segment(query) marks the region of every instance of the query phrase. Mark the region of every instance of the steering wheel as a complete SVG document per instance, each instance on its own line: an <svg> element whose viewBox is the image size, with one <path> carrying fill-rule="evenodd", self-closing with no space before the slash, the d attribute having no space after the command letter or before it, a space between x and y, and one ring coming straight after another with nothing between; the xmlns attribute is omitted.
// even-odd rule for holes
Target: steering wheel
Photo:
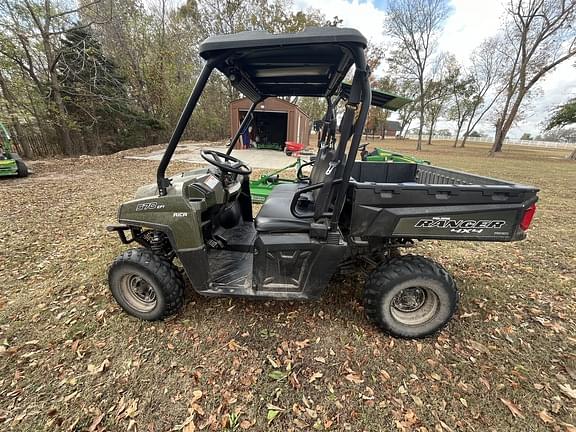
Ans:
<svg viewBox="0 0 576 432"><path fill-rule="evenodd" d="M201 152L201 157L209 163L219 168L223 171L243 175L248 175L252 173L252 169L244 162L232 156L218 151L212 150L206 150L202 149Z"/></svg>

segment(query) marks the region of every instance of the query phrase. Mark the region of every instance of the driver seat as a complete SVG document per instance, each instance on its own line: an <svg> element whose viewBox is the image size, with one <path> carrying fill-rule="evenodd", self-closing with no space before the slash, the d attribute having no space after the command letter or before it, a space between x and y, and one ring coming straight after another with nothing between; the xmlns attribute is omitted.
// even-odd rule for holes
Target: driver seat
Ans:
<svg viewBox="0 0 576 432"><path fill-rule="evenodd" d="M314 219L312 217L306 218L296 218L291 212L290 207L294 196L300 187L307 186L306 184L293 183L295 184L281 184L275 187L264 203L255 220L255 227L258 232L275 233L297 233L308 232ZM326 172L336 153L332 148L324 147L319 149L315 163L310 176L310 185L321 183L326 179ZM315 203L319 190L316 190L302 195L297 207L302 211L309 212L314 209Z"/></svg>

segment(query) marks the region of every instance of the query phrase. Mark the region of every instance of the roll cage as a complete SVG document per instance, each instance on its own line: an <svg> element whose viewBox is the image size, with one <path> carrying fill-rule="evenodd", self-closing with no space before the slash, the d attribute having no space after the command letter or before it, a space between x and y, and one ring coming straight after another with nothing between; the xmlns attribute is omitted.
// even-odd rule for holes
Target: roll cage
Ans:
<svg viewBox="0 0 576 432"><path fill-rule="evenodd" d="M322 120L322 127L318 136L318 147L323 145L334 146L337 130L336 109L341 101L347 101L350 96L352 85L347 83L342 83L338 94L334 97L326 97L327 106L327 110L325 115ZM395 111L414 100L408 98L396 95L388 92L372 89L371 91L372 95L371 104L373 106L391 111Z"/></svg>
<svg viewBox="0 0 576 432"><path fill-rule="evenodd" d="M207 39L200 45L199 54L206 61L176 126L157 170L157 182L159 194L165 196L172 182L165 175L166 169L212 72L217 69L227 77L232 85L252 101L252 105L230 144L228 151L229 155L258 103L268 97L283 96L302 96L325 97L330 107L334 107L333 96L347 101L340 126L340 138L335 150L335 156L327 170L323 183L310 186L329 197L315 213L315 218L326 218L331 230L337 228L339 217L342 210L351 173L359 146L372 98L369 82L369 69L365 58L366 39L357 31L353 29L325 27L308 29L300 33L275 35L264 32L245 32L237 34L213 36ZM343 80L354 65L352 84L342 85Z"/></svg>

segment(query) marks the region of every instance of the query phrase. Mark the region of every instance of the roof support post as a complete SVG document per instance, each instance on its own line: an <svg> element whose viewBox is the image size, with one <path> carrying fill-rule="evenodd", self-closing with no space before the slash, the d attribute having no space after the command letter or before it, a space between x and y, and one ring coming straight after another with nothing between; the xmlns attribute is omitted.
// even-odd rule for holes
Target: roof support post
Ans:
<svg viewBox="0 0 576 432"><path fill-rule="evenodd" d="M171 181L165 177L166 168L170 162L172 157L185 129L201 95L214 67L214 62L207 62L204 66L197 80L193 90L180 117L162 158L157 171L157 183L160 197L167 194L167 187L171 186Z"/></svg>
<svg viewBox="0 0 576 432"><path fill-rule="evenodd" d="M250 118L257 106L260 101L255 101L257 102L253 102L241 123L239 127L234 136L230 142L226 154L230 155L242 133L248 125L251 119Z"/></svg>
<svg viewBox="0 0 576 432"><path fill-rule="evenodd" d="M321 146L323 142L326 146L326 140L328 135L330 122L333 117L333 113L334 111L332 101L332 96L326 97L327 106L327 110L325 115L323 119L323 125L321 130L318 136L318 147L322 147Z"/></svg>
<svg viewBox="0 0 576 432"><path fill-rule="evenodd" d="M366 61L364 50L360 47L356 46L352 48L355 60L356 69L352 87L347 105L347 112L350 108L355 111L361 101L361 109L356 121L351 129L353 130L352 140L342 175L342 180L338 188L338 193L335 201L330 223L331 230L336 230L338 227L338 222L344 203L351 173L359 147L371 102L371 90L369 82L370 71ZM344 152L346 144L349 136L343 136L337 151ZM341 133L348 135L349 130L345 130L345 126L341 125Z"/></svg>

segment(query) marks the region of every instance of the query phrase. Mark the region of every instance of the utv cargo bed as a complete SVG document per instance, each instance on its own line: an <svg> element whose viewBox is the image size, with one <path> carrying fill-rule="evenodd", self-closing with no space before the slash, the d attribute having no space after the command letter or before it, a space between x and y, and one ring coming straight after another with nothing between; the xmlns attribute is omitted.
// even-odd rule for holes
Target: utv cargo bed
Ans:
<svg viewBox="0 0 576 432"><path fill-rule="evenodd" d="M375 237L395 237L417 239L478 240L487 241L509 241L520 240L525 237L524 229L528 226L535 208L538 188L432 166L417 164L384 164L373 162L356 162L353 168L348 195L347 204L351 209L348 223L350 235L364 238Z"/></svg>

